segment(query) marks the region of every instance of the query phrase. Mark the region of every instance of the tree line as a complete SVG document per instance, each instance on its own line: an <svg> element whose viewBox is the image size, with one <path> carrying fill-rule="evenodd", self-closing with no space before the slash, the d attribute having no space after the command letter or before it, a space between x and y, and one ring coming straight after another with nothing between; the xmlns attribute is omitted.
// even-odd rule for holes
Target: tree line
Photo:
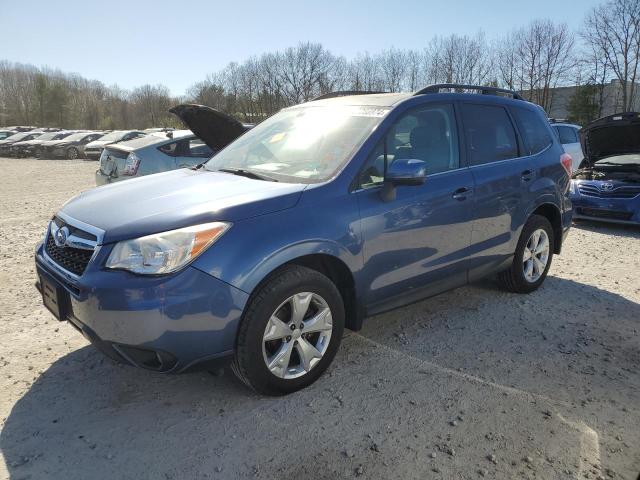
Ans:
<svg viewBox="0 0 640 480"><path fill-rule="evenodd" d="M28 124L93 129L140 128L175 125L176 121L166 110L179 101L190 101L211 106L231 114L244 121L258 122L284 107L307 101L321 94L339 90L362 90L388 92L413 91L432 83L457 83L498 86L520 91L526 98L549 110L553 100L553 88L566 85L580 85L569 103L569 111L574 120L584 122L600 116L604 102L604 86L611 80L616 80L623 86L620 110L628 110L636 104L640 54L640 0L610 0L590 10L578 32L574 32L565 24L546 19L535 20L498 38L488 39L484 34L435 36L421 49L405 50L390 48L374 54L364 52L350 59L334 54L318 43L304 42L281 51L254 56L241 63L232 63L191 86L184 97L173 99L167 87L160 85L145 85L129 91L61 71L0 60L0 124Z"/></svg>

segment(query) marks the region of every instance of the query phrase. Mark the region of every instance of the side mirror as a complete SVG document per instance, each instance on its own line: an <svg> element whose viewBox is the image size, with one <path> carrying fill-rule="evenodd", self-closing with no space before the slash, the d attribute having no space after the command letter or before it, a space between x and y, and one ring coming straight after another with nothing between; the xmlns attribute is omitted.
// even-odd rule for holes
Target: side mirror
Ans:
<svg viewBox="0 0 640 480"><path fill-rule="evenodd" d="M392 162L388 167L381 196L384 201L390 201L395 199L396 195L395 187L400 186L418 186L424 184L426 177L426 162L416 159L399 159Z"/></svg>

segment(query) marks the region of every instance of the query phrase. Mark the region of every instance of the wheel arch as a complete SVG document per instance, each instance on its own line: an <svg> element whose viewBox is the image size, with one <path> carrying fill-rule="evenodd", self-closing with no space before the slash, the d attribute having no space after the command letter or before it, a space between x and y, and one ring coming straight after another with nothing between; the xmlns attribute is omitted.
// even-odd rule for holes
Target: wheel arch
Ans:
<svg viewBox="0 0 640 480"><path fill-rule="evenodd" d="M554 253L560 255L562 243L562 218L560 210L554 203L546 202L536 207L530 215L539 215L545 217L552 225L554 237Z"/></svg>
<svg viewBox="0 0 640 480"><path fill-rule="evenodd" d="M307 244L305 249L300 247L288 250L277 255L277 259L273 258L263 264L261 269L264 273L260 275L260 279L251 290L253 295L262 285L275 275L284 267L291 265L298 265L317 271L330 279L337 287L343 299L345 310L345 326L353 331L361 329L364 316L364 312L358 299L355 277L353 273L353 266L349 260L354 261L355 257L347 257L338 250L323 248L312 248Z"/></svg>

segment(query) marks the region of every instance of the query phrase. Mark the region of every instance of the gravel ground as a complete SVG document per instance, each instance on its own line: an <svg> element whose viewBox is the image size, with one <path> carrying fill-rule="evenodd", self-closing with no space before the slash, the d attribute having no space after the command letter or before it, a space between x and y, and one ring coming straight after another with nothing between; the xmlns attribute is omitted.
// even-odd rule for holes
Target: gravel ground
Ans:
<svg viewBox="0 0 640 480"><path fill-rule="evenodd" d="M230 373L217 377L204 373L168 377L114 364L97 352L69 325L55 321L43 308L34 286L33 248L42 236L47 220L70 196L93 186L94 162L0 159L2 174L0 232L0 414L1 477L16 479L113 479L277 478L281 479L388 478L416 479L439 478L635 479L640 471L640 324L640 229L582 223L574 226L561 256L556 258L543 288L528 296L504 293L490 279L368 320L360 333L347 333L333 366L314 386L284 398L261 397L246 390Z"/></svg>

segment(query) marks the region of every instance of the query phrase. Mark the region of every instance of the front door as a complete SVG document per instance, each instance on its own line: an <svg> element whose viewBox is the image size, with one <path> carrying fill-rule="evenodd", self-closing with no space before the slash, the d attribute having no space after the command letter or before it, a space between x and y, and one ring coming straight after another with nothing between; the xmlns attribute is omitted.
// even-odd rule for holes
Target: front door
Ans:
<svg viewBox="0 0 640 480"><path fill-rule="evenodd" d="M368 312L372 313L393 306L394 301L400 304L466 283L466 267L473 215L474 189L471 172L460 161L457 129L453 106L449 104L429 104L408 111L396 121L371 155L360 174L359 189L356 193L359 203L363 241L364 265L362 275L367 286L363 293ZM396 186L396 198L386 202L380 196L385 167L398 158L415 158L427 162L427 180L422 186Z"/></svg>

